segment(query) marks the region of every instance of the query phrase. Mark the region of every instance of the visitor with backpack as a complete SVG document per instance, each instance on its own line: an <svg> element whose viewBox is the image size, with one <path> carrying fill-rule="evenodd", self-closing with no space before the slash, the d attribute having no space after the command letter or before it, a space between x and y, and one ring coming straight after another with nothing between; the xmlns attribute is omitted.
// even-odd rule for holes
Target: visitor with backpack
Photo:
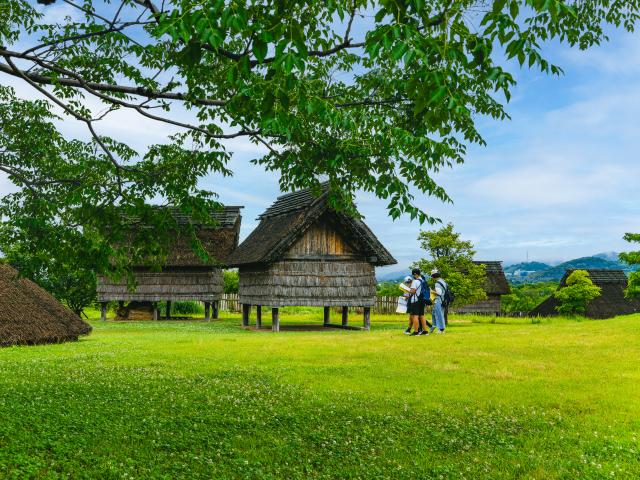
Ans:
<svg viewBox="0 0 640 480"><path fill-rule="evenodd" d="M433 303L432 314L433 326L431 326L430 332L433 332L436 328L438 329L437 334L444 334L446 325L445 320L445 310L453 300L453 296L447 284L437 269L433 269L431 272L431 278L434 279L434 288L436 296Z"/></svg>
<svg viewBox="0 0 640 480"><path fill-rule="evenodd" d="M426 305L430 305L430 290L425 279L422 275L420 269L414 268L412 272L413 281L411 281L409 302L407 310L410 315L410 323L413 327L413 333L411 333L411 325L404 333L412 336L424 335L428 335L429 331L427 327L433 327L426 319L424 314Z"/></svg>

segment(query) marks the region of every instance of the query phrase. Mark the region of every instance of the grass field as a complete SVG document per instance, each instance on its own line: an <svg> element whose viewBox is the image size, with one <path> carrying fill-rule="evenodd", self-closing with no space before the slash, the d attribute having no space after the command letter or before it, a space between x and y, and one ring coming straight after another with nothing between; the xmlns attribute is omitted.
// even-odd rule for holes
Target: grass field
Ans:
<svg viewBox="0 0 640 480"><path fill-rule="evenodd" d="M167 478L407 478L538 478L640 478L640 315L601 321L503 319L475 318L454 319L447 335L411 338L401 334L405 317L373 316L371 333L335 330L270 333L242 330L237 316L228 314L222 320L211 322L102 323L93 319L94 333L78 342L60 345L0 349L0 478ZM281 324L322 323L319 312L284 312Z"/></svg>

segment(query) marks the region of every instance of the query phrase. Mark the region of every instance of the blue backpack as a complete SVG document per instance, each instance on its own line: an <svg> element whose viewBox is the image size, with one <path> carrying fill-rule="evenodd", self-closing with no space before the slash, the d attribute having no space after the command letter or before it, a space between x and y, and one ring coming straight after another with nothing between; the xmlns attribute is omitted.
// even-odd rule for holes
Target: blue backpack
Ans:
<svg viewBox="0 0 640 480"><path fill-rule="evenodd" d="M420 279L421 285L421 289L420 291L419 300L422 300L425 304L426 305L432 305L432 304L429 285L423 276L422 275Z"/></svg>

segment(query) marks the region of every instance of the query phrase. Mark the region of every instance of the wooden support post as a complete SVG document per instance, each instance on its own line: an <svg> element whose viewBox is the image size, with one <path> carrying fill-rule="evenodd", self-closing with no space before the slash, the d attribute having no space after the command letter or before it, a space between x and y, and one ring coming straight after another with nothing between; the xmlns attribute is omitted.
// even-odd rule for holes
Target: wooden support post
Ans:
<svg viewBox="0 0 640 480"><path fill-rule="evenodd" d="M158 321L159 319L159 310L157 302L153 302L153 319L154 321Z"/></svg>
<svg viewBox="0 0 640 480"><path fill-rule="evenodd" d="M276 306L276 308L272 308L272 332L279 332L280 328L279 315L279 310Z"/></svg>
<svg viewBox="0 0 640 480"><path fill-rule="evenodd" d="M211 303L209 302L204 302L205 308L205 321L210 321L211 317L211 313L210 312L211 308Z"/></svg>
<svg viewBox="0 0 640 480"><path fill-rule="evenodd" d="M249 304L242 304L242 326L249 326L250 316L251 305Z"/></svg>
<svg viewBox="0 0 640 480"><path fill-rule="evenodd" d="M326 326L330 324L330 315L331 307L325 306L324 309L324 319L323 323L325 327Z"/></svg>
<svg viewBox="0 0 640 480"><path fill-rule="evenodd" d="M165 316L166 320L170 320L171 316L171 301L168 300L166 303L166 309Z"/></svg>
<svg viewBox="0 0 640 480"><path fill-rule="evenodd" d="M370 307L364 307L364 327L366 330L370 330Z"/></svg>
<svg viewBox="0 0 640 480"><path fill-rule="evenodd" d="M214 301L213 304L213 319L218 319L219 317L219 303L218 301Z"/></svg>
<svg viewBox="0 0 640 480"><path fill-rule="evenodd" d="M107 302L101 302L101 321L106 321L107 309Z"/></svg>
<svg viewBox="0 0 640 480"><path fill-rule="evenodd" d="M342 326L347 326L348 324L348 307L344 306L342 308Z"/></svg>
<svg viewBox="0 0 640 480"><path fill-rule="evenodd" d="M262 319L262 309L261 305L257 305L256 308L256 327L259 328L261 327Z"/></svg>

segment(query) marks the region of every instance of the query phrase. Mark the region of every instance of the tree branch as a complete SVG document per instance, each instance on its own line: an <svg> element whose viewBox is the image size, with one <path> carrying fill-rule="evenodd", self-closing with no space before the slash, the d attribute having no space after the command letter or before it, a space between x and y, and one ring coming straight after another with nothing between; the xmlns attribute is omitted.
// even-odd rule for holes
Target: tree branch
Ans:
<svg viewBox="0 0 640 480"><path fill-rule="evenodd" d="M209 106L224 106L227 102L224 100L206 99L190 99L186 94L178 92L168 92L156 91L143 87L136 87L113 84L108 84L92 82L85 82L92 90L116 93L121 93L149 98L160 99L175 100L192 103L196 105ZM48 85L60 85L84 89L82 83L76 79L68 78L56 78L55 80L51 77L25 71L0 63L0 72L6 73L10 75L22 78L23 77L37 84ZM0 55L6 58L10 57L24 59L38 63L43 61L37 57L7 50L0 48Z"/></svg>

